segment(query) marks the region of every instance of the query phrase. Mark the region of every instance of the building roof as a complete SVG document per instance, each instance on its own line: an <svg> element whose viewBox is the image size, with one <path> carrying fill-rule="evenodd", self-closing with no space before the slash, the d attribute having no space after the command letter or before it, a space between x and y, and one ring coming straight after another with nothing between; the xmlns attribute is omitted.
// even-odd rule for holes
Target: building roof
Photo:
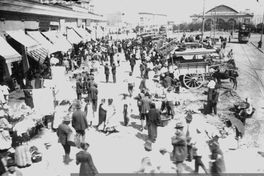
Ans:
<svg viewBox="0 0 264 176"><path fill-rule="evenodd" d="M205 17L216 17L214 16L223 17L253 17L254 15L253 13L241 12L239 12L232 8L228 6L224 5L221 5L217 6L209 10L205 13ZM198 18L203 17L203 14L201 13L199 14L195 14L190 17L194 18Z"/></svg>
<svg viewBox="0 0 264 176"><path fill-rule="evenodd" d="M213 13L217 12L230 13L239 13L239 12L230 7L229 7L225 5L221 5L217 6L213 8L206 12L206 14L210 13L211 12L215 12Z"/></svg>
<svg viewBox="0 0 264 176"><path fill-rule="evenodd" d="M159 14L146 12L140 12L137 14L142 15L150 15L163 16L168 16L164 14Z"/></svg>
<svg viewBox="0 0 264 176"><path fill-rule="evenodd" d="M31 14L43 15L61 17L66 18L70 18L89 19L99 21L103 21L104 19L100 16L89 13L79 12L74 11L70 8L64 7L57 5L53 5L43 4L36 2L32 1L20 0L19 1L15 0L1 0L0 3L0 11L16 12L20 13Z"/></svg>

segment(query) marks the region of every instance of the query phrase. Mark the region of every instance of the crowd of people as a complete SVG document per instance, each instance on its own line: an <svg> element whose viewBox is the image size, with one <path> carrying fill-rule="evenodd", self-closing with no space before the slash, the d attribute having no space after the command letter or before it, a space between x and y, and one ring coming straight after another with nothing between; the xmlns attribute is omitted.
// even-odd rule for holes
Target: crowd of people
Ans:
<svg viewBox="0 0 264 176"><path fill-rule="evenodd" d="M118 67L125 62L129 63L130 67L129 78L127 81L127 92L124 93L122 110L124 127L129 125L131 112L138 112L138 116L140 121L140 133L147 129L148 137L146 148L151 149L151 145L156 142L158 135L158 127L161 126L164 117L168 120L173 119L177 121L175 128L175 134L171 137L172 152L165 148L160 149L160 159L163 161L156 167L153 166L150 158L143 158L142 163L142 167L137 173L183 173L185 162L190 162L194 159L194 173L199 173L199 166L207 173L218 175L225 172L224 157L218 141L221 135L218 133L214 134L210 134L205 130L201 130L197 124L192 124L192 112L187 112L184 122L177 115L175 110L180 103L178 96L181 92L181 83L178 72L176 67L172 70L165 55L161 54L157 45L154 41L142 42L136 39L114 40L102 38L103 39L79 44L72 53L66 53L59 57L54 55L48 60L47 65L48 74L50 74L49 66L53 66L60 65L65 66L67 73L72 73L72 78L76 81L75 88L77 100L72 103L67 114L63 118L63 120L56 130L57 135L65 153L64 158L64 163L69 164L72 160L70 157L71 147L76 146L83 150L76 154L76 165L81 164L80 169L80 175L85 175L87 174L96 175L98 171L94 163L91 155L87 150L90 144L86 139L89 128L95 128L98 132L102 132L108 135L119 132L119 122L115 99L111 98L103 98L99 101L99 85L95 78L103 68L105 79L105 84L109 83L109 75L112 74L112 81L114 84L118 82L116 76ZM217 114L217 106L219 94L217 81L213 77L208 84L207 101L204 114ZM8 99L7 88L3 86L3 94L0 90L0 101L4 104ZM140 84L138 88L136 86L135 66L139 66L140 76ZM206 168L204 160L208 151L210 154L210 168ZM137 101L138 110L133 109L132 102ZM98 117L98 123L93 125L95 117ZM82 73L75 73L74 70L82 69ZM32 107L29 102L25 104ZM166 39L165 43L171 40ZM71 140L68 136L72 136Z"/></svg>

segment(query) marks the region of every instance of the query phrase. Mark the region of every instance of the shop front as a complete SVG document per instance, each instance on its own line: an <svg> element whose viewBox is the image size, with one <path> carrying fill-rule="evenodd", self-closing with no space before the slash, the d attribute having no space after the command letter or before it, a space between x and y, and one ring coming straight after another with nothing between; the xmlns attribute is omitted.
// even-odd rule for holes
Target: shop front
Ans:
<svg viewBox="0 0 264 176"><path fill-rule="evenodd" d="M22 58L20 54L14 49L10 46L4 38L0 37L0 74L0 83L3 83L9 79L12 74L14 67L13 63L15 63L20 62ZM10 89L11 88L15 85L9 85Z"/></svg>

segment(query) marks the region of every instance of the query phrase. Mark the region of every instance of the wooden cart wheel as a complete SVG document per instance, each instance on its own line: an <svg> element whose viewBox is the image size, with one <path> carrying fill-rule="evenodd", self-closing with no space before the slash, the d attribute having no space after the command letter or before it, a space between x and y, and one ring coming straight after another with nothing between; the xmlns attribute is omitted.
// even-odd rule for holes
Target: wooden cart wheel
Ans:
<svg viewBox="0 0 264 176"><path fill-rule="evenodd" d="M184 74L183 81L184 85L188 88L191 89L195 89L201 87L204 81L204 76L201 74L186 74L185 76Z"/></svg>

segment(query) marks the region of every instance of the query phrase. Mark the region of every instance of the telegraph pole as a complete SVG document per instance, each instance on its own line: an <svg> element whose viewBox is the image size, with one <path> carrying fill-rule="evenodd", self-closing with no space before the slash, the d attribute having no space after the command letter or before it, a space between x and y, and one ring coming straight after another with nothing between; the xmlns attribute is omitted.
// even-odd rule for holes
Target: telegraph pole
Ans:
<svg viewBox="0 0 264 176"><path fill-rule="evenodd" d="M201 39L203 43L204 32L204 28L205 18L205 0L203 0L203 14L202 27L202 34Z"/></svg>
<svg viewBox="0 0 264 176"><path fill-rule="evenodd" d="M263 14L261 27L262 27L261 31L261 35L259 43L260 42L262 45L263 43L263 39L264 25L264 11L263 9ZM260 47L261 47L261 46L260 45Z"/></svg>

